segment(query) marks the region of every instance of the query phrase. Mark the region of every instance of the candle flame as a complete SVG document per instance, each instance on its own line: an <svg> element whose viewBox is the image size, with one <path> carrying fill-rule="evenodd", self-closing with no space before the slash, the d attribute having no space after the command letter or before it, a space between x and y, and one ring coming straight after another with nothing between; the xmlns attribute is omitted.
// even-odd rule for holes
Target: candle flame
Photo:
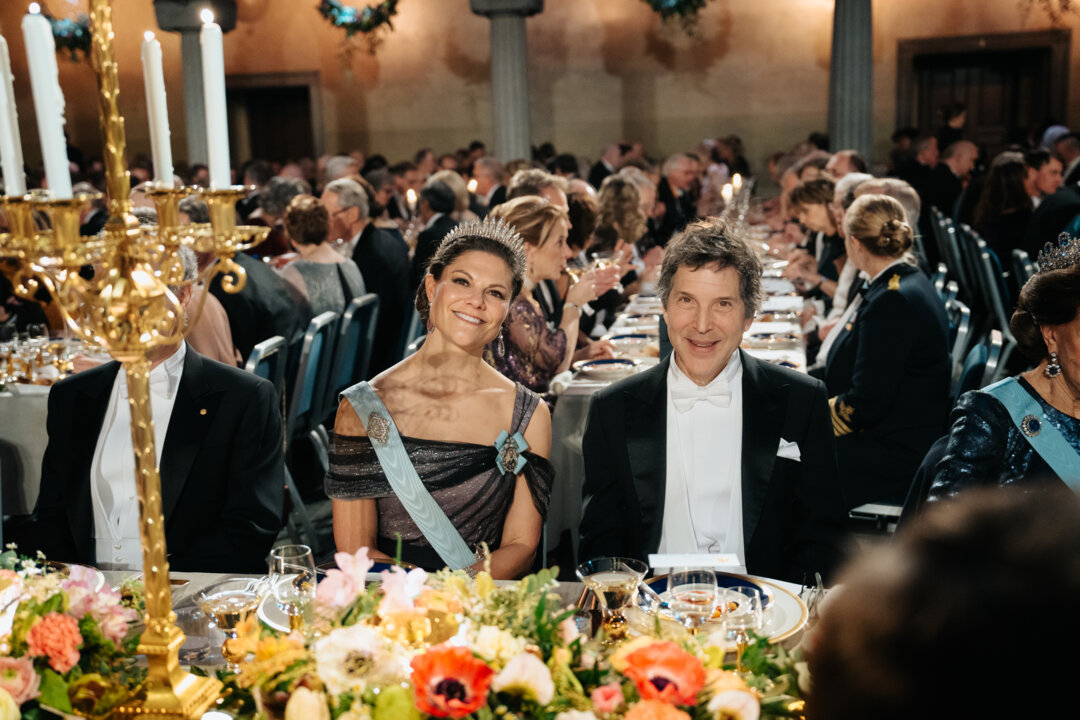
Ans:
<svg viewBox="0 0 1080 720"><path fill-rule="evenodd" d="M34 14L40 14L41 10L40 5L35 2L30 4L28 9L29 13Z"/></svg>
<svg viewBox="0 0 1080 720"><path fill-rule="evenodd" d="M406 192L408 202L412 203L416 201L416 193L414 189L410 188Z"/></svg>
<svg viewBox="0 0 1080 720"><path fill-rule="evenodd" d="M214 21L214 14L211 9L205 8L200 12L200 17L204 24L212 24Z"/></svg>
<svg viewBox="0 0 1080 720"><path fill-rule="evenodd" d="M154 40L155 36L153 32L151 31L145 31L144 34L144 40L146 41L150 41Z"/></svg>
<svg viewBox="0 0 1080 720"><path fill-rule="evenodd" d="M478 185L477 180L474 178L469 181L467 186L470 193L475 193Z"/></svg>

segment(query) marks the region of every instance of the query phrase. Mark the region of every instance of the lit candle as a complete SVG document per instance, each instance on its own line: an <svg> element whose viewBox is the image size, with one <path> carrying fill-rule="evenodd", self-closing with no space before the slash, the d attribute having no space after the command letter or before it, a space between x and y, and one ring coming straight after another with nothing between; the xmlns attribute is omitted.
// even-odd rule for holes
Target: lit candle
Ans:
<svg viewBox="0 0 1080 720"><path fill-rule="evenodd" d="M156 39L153 32L146 31L142 48L142 59L153 163L155 172L155 184L159 187L173 188L174 184L172 159L165 87L163 76L162 53L160 43Z"/></svg>
<svg viewBox="0 0 1080 720"><path fill-rule="evenodd" d="M734 193L732 184L728 183L723 186L721 193L725 203L730 203L733 197Z"/></svg>
<svg viewBox="0 0 1080 720"><path fill-rule="evenodd" d="M23 18L22 27L29 68L32 93L47 181L53 199L70 199L72 195L71 177L64 133L64 99L59 83L55 44L50 23L41 13L37 3L31 3L29 13Z"/></svg>
<svg viewBox="0 0 1080 720"><path fill-rule="evenodd" d="M742 185L742 178L739 173L735 173L732 178L732 184L735 192L740 192Z"/></svg>
<svg viewBox="0 0 1080 720"><path fill-rule="evenodd" d="M408 188L406 194L408 208L411 214L415 215L416 211L417 201L417 194L413 188Z"/></svg>
<svg viewBox="0 0 1080 720"><path fill-rule="evenodd" d="M200 35L207 137L208 161L211 189L223 189L231 187L231 176L227 121L224 65L222 31L214 21L213 13L206 8L200 15L204 23Z"/></svg>
<svg viewBox="0 0 1080 720"><path fill-rule="evenodd" d="M467 186L468 190L471 194L475 194L478 184L477 180L474 178L468 182Z"/></svg>
<svg viewBox="0 0 1080 720"><path fill-rule="evenodd" d="M2 169L5 187L5 194L9 196L22 196L26 191L24 167L13 86L13 76L11 71L8 47L5 39L0 35L0 165Z"/></svg>

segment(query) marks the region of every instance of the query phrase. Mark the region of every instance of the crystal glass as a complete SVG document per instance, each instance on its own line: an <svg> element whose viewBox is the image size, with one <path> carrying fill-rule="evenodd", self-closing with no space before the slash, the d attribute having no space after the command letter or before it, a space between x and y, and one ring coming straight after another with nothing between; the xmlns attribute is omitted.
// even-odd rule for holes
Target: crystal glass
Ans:
<svg viewBox="0 0 1080 720"><path fill-rule="evenodd" d="M763 626L763 604L760 591L757 587L740 586L727 589L725 598L727 610L720 616L726 630L726 636L736 644L736 672L742 673L746 670L742 663L742 658L750 640L750 632L759 633Z"/></svg>
<svg viewBox="0 0 1080 720"><path fill-rule="evenodd" d="M619 640L625 636L629 625L623 614L624 607L636 596L637 588L648 568L644 563L630 558L607 557L590 560L577 566L577 575L598 600L603 612L603 628L609 641Z"/></svg>
<svg viewBox="0 0 1080 720"><path fill-rule="evenodd" d="M239 671L238 663L244 655L231 650L229 641L237 638L237 626L256 612L267 590L265 581L243 578L233 578L209 586L196 593L195 601L212 625L224 633L225 639L222 645L222 654L231 670Z"/></svg>
<svg viewBox="0 0 1080 720"><path fill-rule="evenodd" d="M273 595L278 607L288 615L290 630L301 630L305 621L310 621L310 614L317 584L314 559L310 547L303 545L286 545L272 549L269 558L269 579Z"/></svg>
<svg viewBox="0 0 1080 720"><path fill-rule="evenodd" d="M687 630L692 635L696 635L703 624L711 619L718 602L717 581L714 571L680 568L670 574L668 580L670 609L676 618Z"/></svg>

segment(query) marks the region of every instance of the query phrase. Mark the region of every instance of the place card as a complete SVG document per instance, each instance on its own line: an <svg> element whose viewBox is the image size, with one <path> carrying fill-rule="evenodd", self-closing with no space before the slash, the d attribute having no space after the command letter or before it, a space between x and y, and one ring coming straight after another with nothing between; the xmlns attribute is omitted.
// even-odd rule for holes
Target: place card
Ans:
<svg viewBox="0 0 1080 720"><path fill-rule="evenodd" d="M718 554L650 554L648 558L650 566L654 568L673 568L677 567L730 569L744 567L735 553L720 553Z"/></svg>

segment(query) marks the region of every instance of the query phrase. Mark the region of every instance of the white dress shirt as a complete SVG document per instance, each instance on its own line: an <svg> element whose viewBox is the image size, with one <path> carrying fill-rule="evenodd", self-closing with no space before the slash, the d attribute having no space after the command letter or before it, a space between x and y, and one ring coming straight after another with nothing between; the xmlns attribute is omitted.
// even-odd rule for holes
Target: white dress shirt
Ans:
<svg viewBox="0 0 1080 720"><path fill-rule="evenodd" d="M125 369L121 368L115 378L91 466L91 490L94 513L94 533L97 565L109 569L128 569L142 567L138 504L135 489L135 468L130 423L130 411ZM177 390L181 379L187 343L182 343L174 353L150 372L151 409L153 418L156 458L159 465Z"/></svg>
<svg viewBox="0 0 1080 720"><path fill-rule="evenodd" d="M667 418L665 502L659 553L734 553L744 562L741 486L742 402L742 370L740 353L735 351L724 370L706 387L698 386L680 370L673 354L669 367L667 382Z"/></svg>

